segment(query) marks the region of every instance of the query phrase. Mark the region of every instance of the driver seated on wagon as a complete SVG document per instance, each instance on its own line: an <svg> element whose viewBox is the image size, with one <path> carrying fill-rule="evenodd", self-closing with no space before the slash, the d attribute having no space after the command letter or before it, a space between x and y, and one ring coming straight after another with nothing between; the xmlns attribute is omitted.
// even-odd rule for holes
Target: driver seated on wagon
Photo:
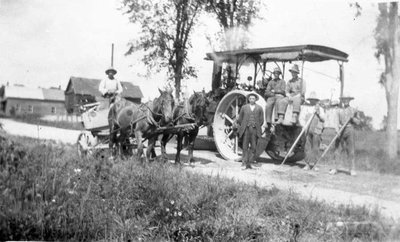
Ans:
<svg viewBox="0 0 400 242"><path fill-rule="evenodd" d="M102 95L104 98L108 98L110 102L109 103L111 104L119 100L121 94L123 90L122 86L120 81L113 76L118 72L112 67L109 67L105 72L108 76L100 82L99 86L99 90Z"/></svg>

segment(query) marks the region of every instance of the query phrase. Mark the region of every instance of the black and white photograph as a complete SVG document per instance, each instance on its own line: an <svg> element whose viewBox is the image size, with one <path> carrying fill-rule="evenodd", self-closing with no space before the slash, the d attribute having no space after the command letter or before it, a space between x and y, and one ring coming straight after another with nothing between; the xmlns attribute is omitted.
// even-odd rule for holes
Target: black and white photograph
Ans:
<svg viewBox="0 0 400 242"><path fill-rule="evenodd" d="M0 200L0 241L356 241L400 241L400 13L398 1L270 0L0 0Z"/></svg>

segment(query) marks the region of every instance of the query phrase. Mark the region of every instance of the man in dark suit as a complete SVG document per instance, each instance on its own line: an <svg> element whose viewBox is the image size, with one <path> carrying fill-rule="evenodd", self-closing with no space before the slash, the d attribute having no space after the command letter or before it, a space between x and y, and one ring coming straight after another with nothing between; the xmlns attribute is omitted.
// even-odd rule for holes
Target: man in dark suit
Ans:
<svg viewBox="0 0 400 242"><path fill-rule="evenodd" d="M247 169L251 169L251 162L253 162L255 158L257 139L261 137L262 133L261 127L262 127L264 120L264 115L263 108L255 102L258 100L258 95L255 93L251 93L247 95L247 97L249 103L243 106L240 111L238 122L240 126L238 132L239 138L243 138L242 148L243 154L242 161L246 168ZM249 145L252 147L249 149Z"/></svg>

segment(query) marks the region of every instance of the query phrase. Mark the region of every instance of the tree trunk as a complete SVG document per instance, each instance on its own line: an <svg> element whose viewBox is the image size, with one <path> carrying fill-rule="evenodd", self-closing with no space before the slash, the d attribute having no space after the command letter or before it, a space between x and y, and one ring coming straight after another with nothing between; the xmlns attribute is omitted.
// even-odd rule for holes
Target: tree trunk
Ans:
<svg viewBox="0 0 400 242"><path fill-rule="evenodd" d="M177 61L174 75L175 79L175 98L178 100L180 100L181 85L182 75L183 66L183 62L179 61Z"/></svg>
<svg viewBox="0 0 400 242"><path fill-rule="evenodd" d="M179 75L175 75L175 97L178 101L180 99L181 83L181 77Z"/></svg>
<svg viewBox="0 0 400 242"><path fill-rule="evenodd" d="M390 159L394 159L397 158L398 135L397 132L398 108L399 87L400 81L400 30L399 25L398 6L397 2L390 3L389 18L388 38L389 50L385 57L390 61L386 61L386 73L385 71L386 79L385 87L386 91L386 97L388 106L387 125L386 135L387 137L387 154Z"/></svg>
<svg viewBox="0 0 400 242"><path fill-rule="evenodd" d="M399 75L391 75L389 74L385 76L387 81L386 86L386 96L388 109L387 116L387 123L386 134L387 138L386 153L390 159L394 159L397 157L397 153L398 137L397 131L398 109L399 85ZM400 63L393 66L395 70L399 68Z"/></svg>

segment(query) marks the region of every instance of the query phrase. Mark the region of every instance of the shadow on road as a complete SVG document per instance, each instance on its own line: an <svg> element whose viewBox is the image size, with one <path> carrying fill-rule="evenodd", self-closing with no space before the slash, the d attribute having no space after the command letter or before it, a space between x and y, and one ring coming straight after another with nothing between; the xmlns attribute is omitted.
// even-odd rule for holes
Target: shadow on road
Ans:
<svg viewBox="0 0 400 242"><path fill-rule="evenodd" d="M193 156L193 160L192 163L199 163L204 165L207 164L214 162L212 161L204 158ZM189 156L186 154L181 154L180 157L181 162L183 163L187 163L188 161ZM168 160L175 161L175 158L176 154L174 153L167 153Z"/></svg>

